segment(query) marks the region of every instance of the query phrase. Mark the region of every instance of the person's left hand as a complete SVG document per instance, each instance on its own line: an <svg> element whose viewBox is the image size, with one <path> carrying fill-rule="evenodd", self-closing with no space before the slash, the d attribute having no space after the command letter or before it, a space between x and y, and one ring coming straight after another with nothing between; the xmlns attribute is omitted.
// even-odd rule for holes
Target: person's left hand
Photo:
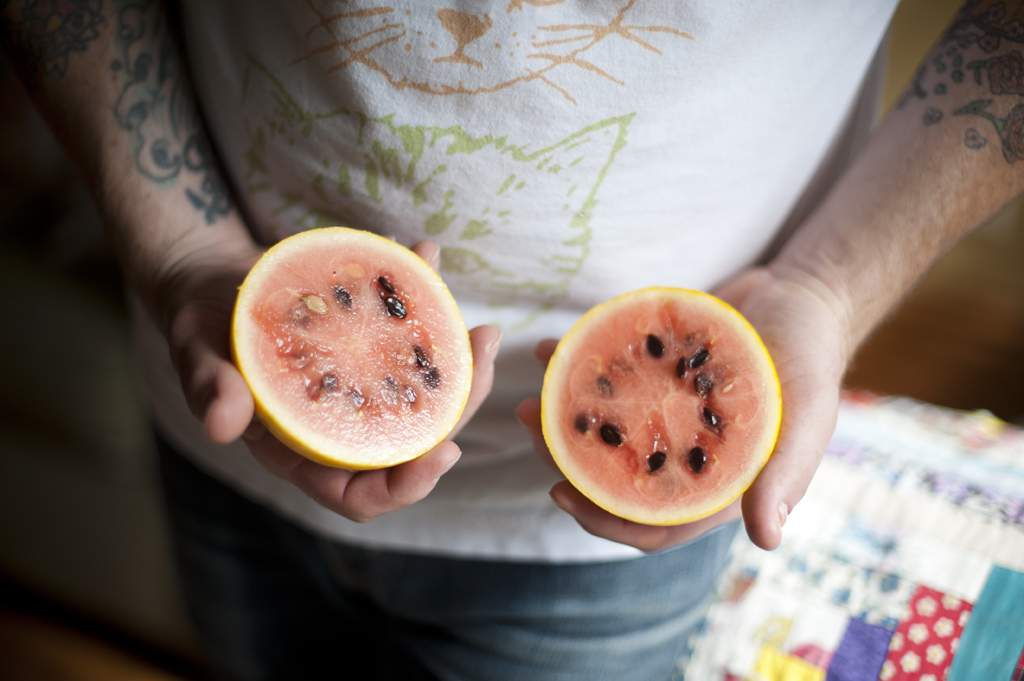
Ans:
<svg viewBox="0 0 1024 681"><path fill-rule="evenodd" d="M781 542L781 529L790 511L803 496L834 429L838 409L839 389L850 351L840 323L839 306L812 282L787 280L762 267L746 270L713 292L741 312L754 327L770 352L779 376L783 399L782 425L774 453L745 495L715 514L688 524L672 526L649 526L622 519L598 507L566 481L555 484L550 493L556 504L572 515L589 533L650 552L660 550L695 539L716 526L743 517L748 535L755 544L770 551ZM552 461L541 432L539 399L532 398L520 404L516 415L531 432L539 455ZM552 339L540 342L535 354L545 366L558 343Z"/></svg>

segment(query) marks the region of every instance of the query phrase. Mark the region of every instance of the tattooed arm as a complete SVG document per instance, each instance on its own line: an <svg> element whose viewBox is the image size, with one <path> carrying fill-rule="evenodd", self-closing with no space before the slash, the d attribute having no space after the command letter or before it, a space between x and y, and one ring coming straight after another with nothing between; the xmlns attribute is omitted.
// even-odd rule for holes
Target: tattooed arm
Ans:
<svg viewBox="0 0 1024 681"><path fill-rule="evenodd" d="M354 520L364 521L420 500L460 454L457 446L447 441L417 460L387 470L357 473L323 467L290 451L253 420L254 402L246 384L229 359L230 318L238 286L261 252L231 201L201 121L164 4L156 0L0 0L0 39L35 102L93 189L122 269L164 331L190 407L213 441L223 443L244 436L253 454L272 473L290 481L323 505ZM483 326L470 334L475 356L474 387L463 419L468 419L489 391L498 330ZM429 261L437 257L437 247L424 242L415 249Z"/></svg>
<svg viewBox="0 0 1024 681"><path fill-rule="evenodd" d="M774 358L783 390L783 424L775 452L742 501L742 513L751 541L768 550L777 547L789 511L803 496L835 427L842 376L857 347L941 254L1024 189L1024 7L1011 16L999 0L971 0L942 37L898 106L819 208L766 267L746 270L715 292L738 308L755 326ZM734 504L715 516L677 527L648 527L622 520L602 511L565 482L553 487L552 497L592 533L648 550L658 550L693 538L720 523L740 516L740 505ZM519 417L539 435L539 409L536 403L523 403ZM545 361L552 348L542 345L537 352Z"/></svg>
<svg viewBox="0 0 1024 681"><path fill-rule="evenodd" d="M111 2L100 0L7 0L0 3L0 39L35 102L95 192L120 261L128 279L156 314L162 306L161 281L175 261L211 242L232 243L249 257L258 252L232 205L204 132L161 3L143 0ZM161 318L165 331L169 320Z"/></svg>
<svg viewBox="0 0 1024 681"><path fill-rule="evenodd" d="M1024 189L1024 105L1024 16L1007 16L1006 2L968 2L928 57L900 106L891 113L865 150L824 201L767 268L743 274L725 290L766 337L780 366L786 414L777 451L742 502L748 532L756 543L770 549L780 541L780 523L803 495L831 434L836 416L836 394L844 371L855 350L940 255Z"/></svg>

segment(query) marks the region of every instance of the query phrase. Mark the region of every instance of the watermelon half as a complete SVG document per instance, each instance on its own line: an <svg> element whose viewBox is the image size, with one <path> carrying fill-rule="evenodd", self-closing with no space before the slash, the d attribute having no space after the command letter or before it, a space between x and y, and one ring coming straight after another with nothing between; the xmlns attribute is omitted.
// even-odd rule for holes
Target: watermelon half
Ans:
<svg viewBox="0 0 1024 681"><path fill-rule="evenodd" d="M734 500L751 485L773 450L781 420L781 390L771 359L753 328L737 311L711 295L685 289L650 288L621 295L587 312L558 344L545 375L542 397L542 433L555 461L570 482L597 505L618 516L649 525L681 524L712 514Z"/></svg>
<svg viewBox="0 0 1024 681"><path fill-rule="evenodd" d="M253 392L258 417L273 434L298 453L323 464L354 469L381 468L408 461L428 451L454 428L468 399L472 374L472 354L468 334L455 302L442 280L419 256L392 241L367 232L338 227L302 232L274 245L252 269L240 289L233 318L232 343L233 359Z"/></svg>

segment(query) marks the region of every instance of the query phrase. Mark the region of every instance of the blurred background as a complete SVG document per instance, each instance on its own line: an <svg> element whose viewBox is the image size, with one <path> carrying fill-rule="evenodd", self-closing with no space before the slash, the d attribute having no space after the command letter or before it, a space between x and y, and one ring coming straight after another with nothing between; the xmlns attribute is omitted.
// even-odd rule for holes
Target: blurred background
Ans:
<svg viewBox="0 0 1024 681"><path fill-rule="evenodd" d="M201 679L199 659L177 592L160 502L147 415L134 376L121 281L89 194L32 108L8 64L0 62L0 316L7 320L0 332L0 679ZM1005 420L1024 425L1024 201L1017 200L946 255L862 349L847 376L848 385L963 409L986 409ZM890 107L958 6L961 0L904 0L897 12L891 29L890 64L884 100Z"/></svg>

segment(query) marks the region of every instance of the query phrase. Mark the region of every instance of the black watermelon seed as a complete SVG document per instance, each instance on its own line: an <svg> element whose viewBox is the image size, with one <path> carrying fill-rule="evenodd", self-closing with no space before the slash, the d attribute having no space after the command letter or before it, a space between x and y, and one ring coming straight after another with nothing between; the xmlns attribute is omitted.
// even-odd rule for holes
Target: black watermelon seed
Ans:
<svg viewBox="0 0 1024 681"><path fill-rule="evenodd" d="M621 432L613 425L606 423L600 427L600 434L602 438L607 444L617 447L623 445L623 440Z"/></svg>
<svg viewBox="0 0 1024 681"><path fill-rule="evenodd" d="M364 404L365 400L360 391L356 389L351 389L353 390L348 391L348 395L352 403L356 408L360 407Z"/></svg>
<svg viewBox="0 0 1024 681"><path fill-rule="evenodd" d="M379 276L377 282L382 289L391 294L396 294L397 292L395 288L387 278L383 276Z"/></svg>
<svg viewBox="0 0 1024 681"><path fill-rule="evenodd" d="M397 401L398 395L398 385L396 380L391 376L386 376L384 380L386 384L386 387L382 395L384 400L388 404L393 404Z"/></svg>
<svg viewBox="0 0 1024 681"><path fill-rule="evenodd" d="M697 393L700 397L704 397L711 391L713 384L710 377L705 373L699 373L694 380L694 386Z"/></svg>
<svg viewBox="0 0 1024 681"><path fill-rule="evenodd" d="M689 368L697 368L703 365L709 357L709 351L705 348L701 348L689 361Z"/></svg>
<svg viewBox="0 0 1024 681"><path fill-rule="evenodd" d="M574 420L574 426L576 430L582 434L584 434L587 432L589 424L587 417L583 413L577 414Z"/></svg>
<svg viewBox="0 0 1024 681"><path fill-rule="evenodd" d="M688 463L695 474L700 474L704 468L707 460L704 450L699 446L691 449L688 455Z"/></svg>
<svg viewBox="0 0 1024 681"><path fill-rule="evenodd" d="M653 357L658 358L662 357L665 352L665 347L661 340L656 336L652 334L648 334L646 341L646 344L648 351Z"/></svg>
<svg viewBox="0 0 1024 681"><path fill-rule="evenodd" d="M351 309L352 301L351 296L347 290L340 286L333 286L333 291L336 301L345 309Z"/></svg>
<svg viewBox="0 0 1024 681"><path fill-rule="evenodd" d="M676 374L678 378L682 378L685 374L687 369L687 358L684 356L679 359L679 360L676 366Z"/></svg>
<svg viewBox="0 0 1024 681"><path fill-rule="evenodd" d="M648 470L652 473L658 470L665 464L667 456L665 452L657 451L648 458Z"/></svg>
<svg viewBox="0 0 1024 681"><path fill-rule="evenodd" d="M321 386L324 391L328 393L335 393L338 389L338 380L336 374L328 373L323 376L321 380Z"/></svg>
<svg viewBox="0 0 1024 681"><path fill-rule="evenodd" d="M407 316L407 311L403 303L397 298L393 296L388 296L384 298L384 302L388 314L399 319L403 319Z"/></svg>
<svg viewBox="0 0 1024 681"><path fill-rule="evenodd" d="M706 424L716 429L721 423L721 417L714 413L709 408L705 407L702 412L703 419Z"/></svg>
<svg viewBox="0 0 1024 681"><path fill-rule="evenodd" d="M607 397L611 397L614 393L614 388L610 380L603 376L599 376L596 381L597 387L601 395Z"/></svg>
<svg viewBox="0 0 1024 681"><path fill-rule="evenodd" d="M438 370L435 366L424 372L424 383L428 389L436 389L440 383L440 375Z"/></svg>
<svg viewBox="0 0 1024 681"><path fill-rule="evenodd" d="M420 345L414 346L414 352L417 364L422 368L426 368L430 366L430 362L428 358Z"/></svg>

